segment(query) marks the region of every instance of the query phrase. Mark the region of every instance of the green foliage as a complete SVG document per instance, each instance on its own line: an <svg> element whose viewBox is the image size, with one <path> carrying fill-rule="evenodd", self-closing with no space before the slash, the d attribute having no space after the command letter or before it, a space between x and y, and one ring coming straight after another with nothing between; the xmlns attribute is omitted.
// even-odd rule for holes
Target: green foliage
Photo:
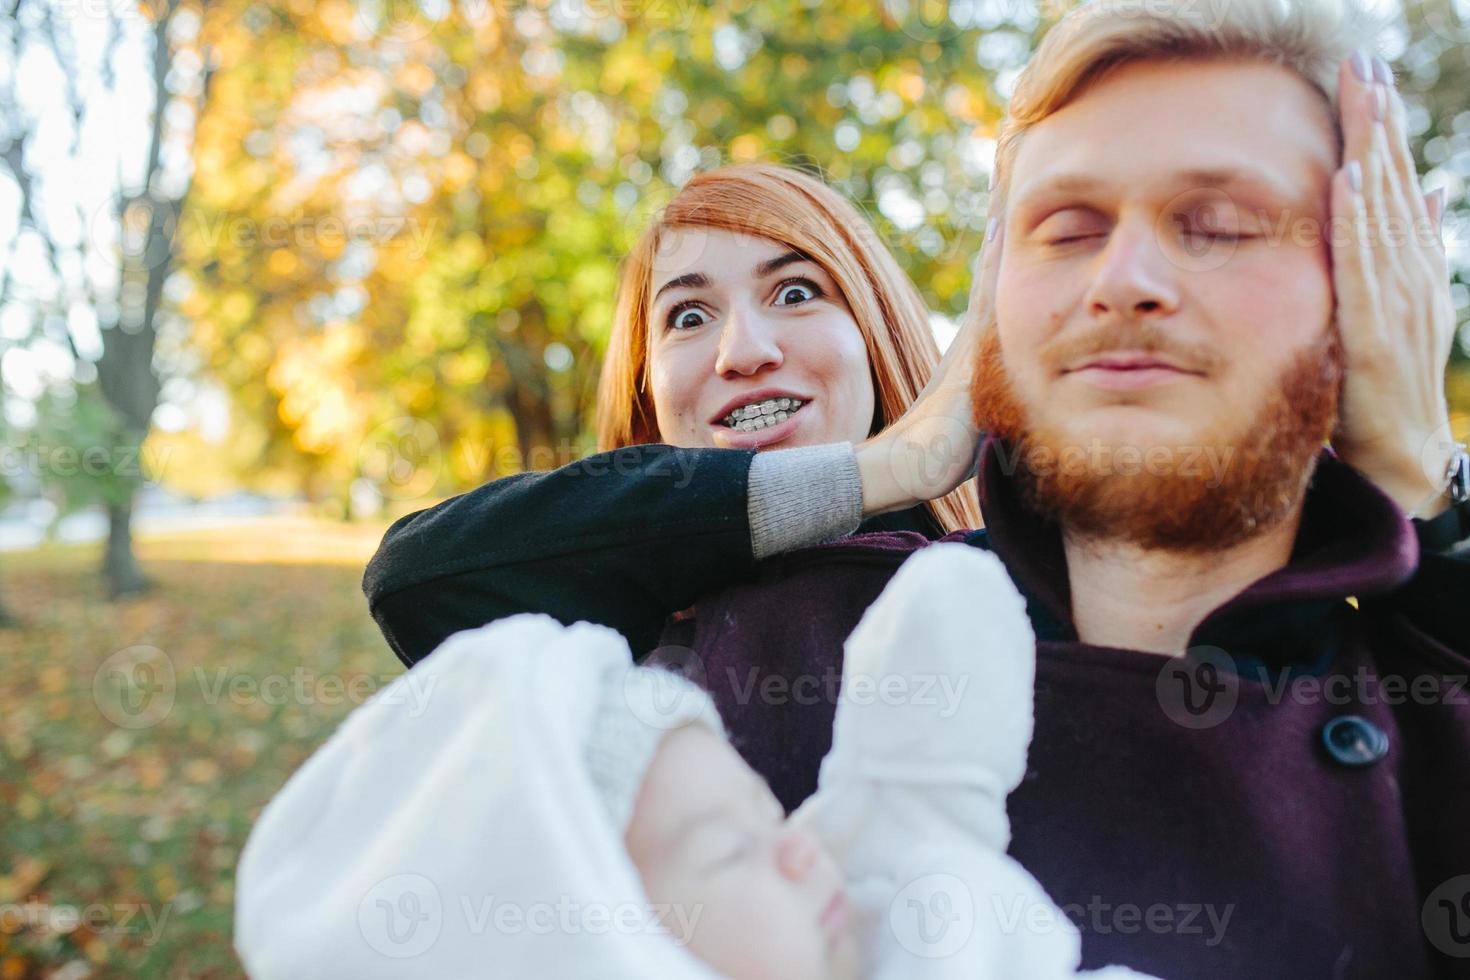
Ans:
<svg viewBox="0 0 1470 980"><path fill-rule="evenodd" d="M982 31L905 30L879 7L863 2L740 4L716 9L679 0L589 6L589 15L571 23L534 3L505 18L499 8L462 4L437 23L423 18L364 31L364 14L327 6L273 11L270 17L220 19L224 40L209 113L200 124L198 177L183 245L193 289L181 306L195 324L193 344L254 425L266 427L269 449L261 470L285 469L325 493L373 471L366 458L383 430L422 420L436 433L441 464L434 491L460 488L537 461L562 462L591 449L592 397L612 315L619 261L656 210L694 170L733 160L772 159L818 169L861 204L937 310L960 312L984 221L988 137L1001 111L988 68L975 60ZM351 243L321 233L337 215L368 214ZM918 213L896 223L877 203L907 196ZM1012 61L1027 51L1032 24L1013 32ZM318 108L347 100L354 92L351 118ZM365 202L359 185L366 171L380 181Z"/></svg>
<svg viewBox="0 0 1470 980"><path fill-rule="evenodd" d="M113 409L103 400L95 385L79 386L72 390L48 391L36 402L37 420L16 450L39 478L42 489L59 507L62 514L94 504L129 501L136 486L149 476L141 448L141 434L130 434Z"/></svg>
<svg viewBox="0 0 1470 980"><path fill-rule="evenodd" d="M183 262L192 287L179 305L193 325L192 348L235 398L242 424L266 449L246 478L286 477L322 499L363 478L402 501L373 459L384 434L425 426L434 434L433 480L414 480L415 495L454 491L526 465L563 462L590 449L593 397L612 315L619 260L656 211L694 171L734 160L771 159L819 171L863 208L934 310L953 316L963 311L986 212L988 172L1005 90L1048 21L1026 4L975 10L975 22L959 28L941 4L836 0L704 5L682 0L637 0L618 4L452 4L436 20L414 4L211 5L209 34L219 61L208 112L200 122L196 187L184 225ZM1422 29L1403 55L1405 89L1427 109L1415 148L1434 150L1464 112L1465 51Z"/></svg>

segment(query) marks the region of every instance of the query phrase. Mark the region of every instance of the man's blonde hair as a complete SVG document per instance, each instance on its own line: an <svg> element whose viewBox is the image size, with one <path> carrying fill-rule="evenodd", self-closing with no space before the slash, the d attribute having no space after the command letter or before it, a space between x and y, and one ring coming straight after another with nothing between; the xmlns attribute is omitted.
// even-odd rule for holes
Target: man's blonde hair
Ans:
<svg viewBox="0 0 1470 980"><path fill-rule="evenodd" d="M1296 73L1321 93L1334 131L1341 140L1336 111L1338 65L1357 47L1371 54L1374 40L1384 25L1353 0L1096 0L1071 10L1049 31L1019 77L998 141L990 204L991 214L1003 210L1019 146L1028 130L1077 99L1103 76L1125 64L1142 61L1253 60L1279 65Z"/></svg>

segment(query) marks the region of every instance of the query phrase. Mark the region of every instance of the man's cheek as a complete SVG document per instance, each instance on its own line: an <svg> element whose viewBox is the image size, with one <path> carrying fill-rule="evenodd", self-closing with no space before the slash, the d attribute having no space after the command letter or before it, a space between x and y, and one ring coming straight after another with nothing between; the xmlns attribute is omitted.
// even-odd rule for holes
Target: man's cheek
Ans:
<svg viewBox="0 0 1470 980"><path fill-rule="evenodd" d="M1213 322L1228 330L1229 336L1221 350L1234 356L1236 351L1248 356L1250 351L1261 349L1283 353L1311 341L1332 321L1333 301L1330 269L1309 249L1278 246L1261 249L1257 255L1240 255L1206 282L1198 300Z"/></svg>
<svg viewBox="0 0 1470 980"><path fill-rule="evenodd" d="M996 314L1008 350L1028 347L1035 351L1068 327L1070 320L1083 308L1090 283L1083 266L1077 263L1038 262L1029 264L1023 256L1002 267L996 286Z"/></svg>
<svg viewBox="0 0 1470 980"><path fill-rule="evenodd" d="M1047 278L1039 268L1027 262L1024 256L1014 256L1007 254L1002 257L1001 266L997 273L995 302L997 317L1003 327L1014 327L1028 321L1035 313L1035 307L1047 303Z"/></svg>

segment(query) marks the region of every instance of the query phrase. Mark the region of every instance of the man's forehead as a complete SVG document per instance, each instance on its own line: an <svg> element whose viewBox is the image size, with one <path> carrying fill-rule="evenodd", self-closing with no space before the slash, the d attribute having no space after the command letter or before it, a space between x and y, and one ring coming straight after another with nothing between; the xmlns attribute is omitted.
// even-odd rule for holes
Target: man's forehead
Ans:
<svg viewBox="0 0 1470 980"><path fill-rule="evenodd" d="M1308 198L1319 188L1290 179L1278 169L1260 165L1253 161L1225 160L1210 166L1184 165L1175 167L1142 165L1124 174L1103 174L1089 170L1062 171L1052 167L1031 175L1011 196L1011 207L1022 210L1060 197L1102 198L1125 192L1167 200L1194 189L1216 189L1244 203L1268 204L1308 204Z"/></svg>
<svg viewBox="0 0 1470 980"><path fill-rule="evenodd" d="M1008 206L1017 207L1037 193L1070 192L1102 193L1202 186L1222 188L1256 186L1285 201L1305 204L1323 198L1339 156L1330 114L1322 96L1299 76L1275 65L1247 62L1183 62L1129 64L1097 83L1076 100L1027 130L1014 163Z"/></svg>

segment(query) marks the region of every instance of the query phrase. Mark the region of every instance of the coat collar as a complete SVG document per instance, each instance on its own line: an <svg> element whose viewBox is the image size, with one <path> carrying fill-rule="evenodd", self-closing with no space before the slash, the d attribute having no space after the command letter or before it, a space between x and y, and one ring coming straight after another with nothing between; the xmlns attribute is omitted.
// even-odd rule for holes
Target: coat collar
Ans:
<svg viewBox="0 0 1470 980"><path fill-rule="evenodd" d="M1418 543L1411 526L1390 499L1328 450L1323 450L1309 487L1297 540L1289 564L1260 579L1210 613L1196 629L1190 646L1205 644L1257 647L1260 640L1290 622L1310 631L1319 617L1313 613L1341 603L1344 598L1378 595L1398 588L1412 576L1418 564ZM1033 513L1023 504L1005 467L1000 442L990 437L982 449L979 477L981 507L986 521L985 544L998 554L1029 601L1039 632L1053 634L1044 638L1075 641L1067 566L1059 525Z"/></svg>

